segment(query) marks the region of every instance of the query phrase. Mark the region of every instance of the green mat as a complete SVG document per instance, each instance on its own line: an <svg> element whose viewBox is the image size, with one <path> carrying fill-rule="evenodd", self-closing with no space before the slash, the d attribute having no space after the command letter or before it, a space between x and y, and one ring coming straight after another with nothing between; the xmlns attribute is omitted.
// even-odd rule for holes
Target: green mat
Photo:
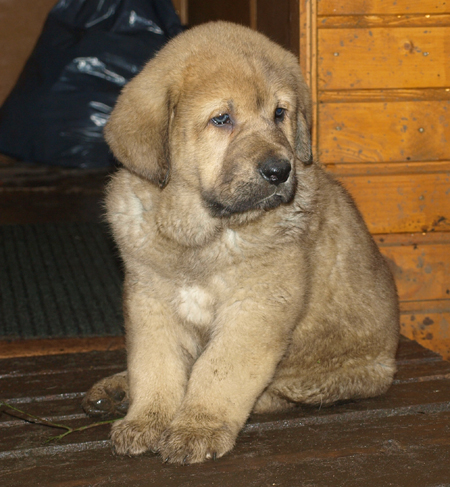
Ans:
<svg viewBox="0 0 450 487"><path fill-rule="evenodd" d="M93 223L58 223L54 224L9 225L0 227L0 337L24 338L108 336L123 335L123 319L121 305L122 279L121 265L118 254L105 226Z"/></svg>

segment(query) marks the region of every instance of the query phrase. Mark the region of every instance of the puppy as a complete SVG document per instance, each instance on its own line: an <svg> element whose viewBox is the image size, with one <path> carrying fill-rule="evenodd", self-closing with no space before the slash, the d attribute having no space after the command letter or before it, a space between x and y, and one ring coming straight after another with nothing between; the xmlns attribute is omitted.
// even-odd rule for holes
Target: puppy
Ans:
<svg viewBox="0 0 450 487"><path fill-rule="evenodd" d="M105 130L106 140L123 166L109 184L106 201L107 216L125 264L125 279L123 300L129 370L95 384L82 403L87 412L93 415L129 409L125 418L113 424L111 438L117 453L135 455L150 450L172 463L193 463L219 457L231 450L249 414L285 410L299 403L327 405L339 400L376 396L385 392L393 380L399 326L398 305L394 281L349 194L312 158L310 142L311 101L295 57L260 34L242 26L219 22L196 27L171 40L123 90Z"/></svg>

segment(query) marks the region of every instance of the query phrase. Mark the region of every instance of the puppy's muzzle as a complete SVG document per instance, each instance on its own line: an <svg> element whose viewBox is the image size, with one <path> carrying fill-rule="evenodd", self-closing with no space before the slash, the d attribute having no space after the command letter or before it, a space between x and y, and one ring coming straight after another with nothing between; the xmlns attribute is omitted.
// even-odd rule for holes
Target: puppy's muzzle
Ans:
<svg viewBox="0 0 450 487"><path fill-rule="evenodd" d="M276 186L287 181L289 177L292 168L290 162L285 159L269 158L262 163L259 168L259 171L263 178L271 184Z"/></svg>

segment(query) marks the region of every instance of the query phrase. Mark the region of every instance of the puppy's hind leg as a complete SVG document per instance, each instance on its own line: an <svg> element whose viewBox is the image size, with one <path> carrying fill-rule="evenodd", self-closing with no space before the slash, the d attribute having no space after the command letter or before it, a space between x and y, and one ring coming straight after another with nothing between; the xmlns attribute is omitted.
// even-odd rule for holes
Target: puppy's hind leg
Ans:
<svg viewBox="0 0 450 487"><path fill-rule="evenodd" d="M253 408L252 413L258 414L271 413L281 411L285 411L291 409L295 407L296 403L284 398L279 396L273 389L269 387L270 388L266 389L256 402Z"/></svg>
<svg viewBox="0 0 450 487"><path fill-rule="evenodd" d="M82 402L82 407L88 416L95 417L107 418L112 417L123 417L127 412L129 404L128 381L127 372L125 371L105 378L97 382L87 393Z"/></svg>
<svg viewBox="0 0 450 487"><path fill-rule="evenodd" d="M381 354L372 360L352 359L331 364L325 360L319 361L313 366L303 368L297 371L291 370L281 371L269 387L268 391L289 401L313 405L329 405L338 401L342 401L374 397L385 393L391 384L396 370L395 360L388 355Z"/></svg>

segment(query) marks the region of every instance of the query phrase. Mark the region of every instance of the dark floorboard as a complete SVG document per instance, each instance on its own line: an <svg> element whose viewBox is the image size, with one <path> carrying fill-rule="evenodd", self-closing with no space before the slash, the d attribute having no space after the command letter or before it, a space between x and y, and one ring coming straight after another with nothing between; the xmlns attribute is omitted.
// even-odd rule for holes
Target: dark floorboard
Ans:
<svg viewBox="0 0 450 487"><path fill-rule="evenodd" d="M55 222L90 222L101 221L103 217L103 196L105 183L113 170L99 169L100 170L71 169L19 162L0 155L0 224L16 224Z"/></svg>

